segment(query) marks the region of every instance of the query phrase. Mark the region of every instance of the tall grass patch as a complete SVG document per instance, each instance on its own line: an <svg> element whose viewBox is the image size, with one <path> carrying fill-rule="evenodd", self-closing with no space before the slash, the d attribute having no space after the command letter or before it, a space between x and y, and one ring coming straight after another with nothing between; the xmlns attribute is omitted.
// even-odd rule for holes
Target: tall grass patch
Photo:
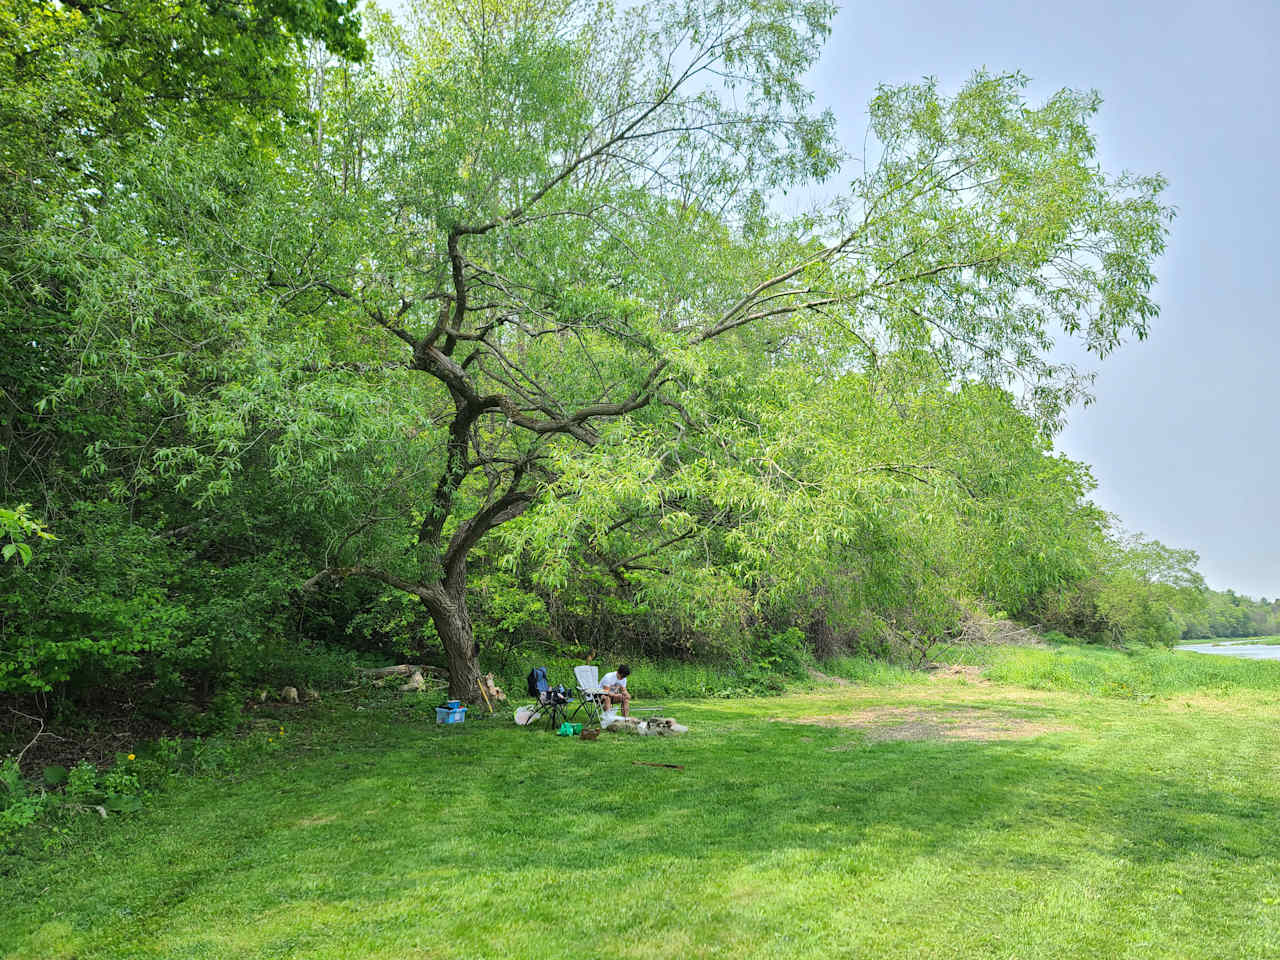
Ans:
<svg viewBox="0 0 1280 960"><path fill-rule="evenodd" d="M1198 691L1226 694L1236 691L1280 692L1280 661L1251 660L1155 648L1118 649L1069 644L1044 647L971 649L958 659L987 666L986 675L992 681L1037 689L1070 691L1103 696L1161 696Z"/></svg>

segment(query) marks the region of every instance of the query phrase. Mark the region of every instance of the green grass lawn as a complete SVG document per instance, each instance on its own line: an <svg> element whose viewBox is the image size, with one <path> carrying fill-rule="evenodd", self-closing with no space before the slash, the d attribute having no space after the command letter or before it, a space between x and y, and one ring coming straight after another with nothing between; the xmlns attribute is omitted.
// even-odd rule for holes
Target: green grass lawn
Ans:
<svg viewBox="0 0 1280 960"><path fill-rule="evenodd" d="M53 858L16 865L0 881L0 955L13 958L316 958L875 958L1280 957L1280 671L1277 664L1233 662L1233 686L1183 656L1186 689L1133 696L1117 687L1088 691L1075 658L1111 664L1105 651L1028 650L988 656L995 684L965 674L874 685L855 683L760 699L667 702L692 732L672 739L604 735L595 743L530 731L496 719L439 729L414 707L344 701L287 714L262 754L231 779L185 781L140 814L103 823ZM892 739L927 718L943 738ZM859 727L779 722L818 716L863 722ZM1120 674L1128 679L1165 676L1149 663ZM684 770L636 765L634 761L681 764Z"/></svg>

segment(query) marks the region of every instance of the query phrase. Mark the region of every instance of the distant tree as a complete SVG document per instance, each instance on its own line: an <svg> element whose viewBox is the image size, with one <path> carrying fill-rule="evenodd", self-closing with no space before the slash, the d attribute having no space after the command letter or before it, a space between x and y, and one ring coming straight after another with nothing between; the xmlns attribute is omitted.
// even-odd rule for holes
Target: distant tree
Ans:
<svg viewBox="0 0 1280 960"><path fill-rule="evenodd" d="M1141 535L1126 535L1114 541L1113 550L1104 568L1104 575L1097 602L1100 613L1109 624L1113 639L1153 644L1172 644L1184 634L1189 618L1205 606L1205 588L1203 579L1196 569L1199 558L1194 551L1171 548Z"/></svg>
<svg viewBox="0 0 1280 960"><path fill-rule="evenodd" d="M1227 637L1268 636L1280 633L1280 613L1274 601L1268 602L1264 598L1256 601L1231 589L1223 591L1208 591L1205 611L1189 624L1185 635L1188 639L1204 637Z"/></svg>

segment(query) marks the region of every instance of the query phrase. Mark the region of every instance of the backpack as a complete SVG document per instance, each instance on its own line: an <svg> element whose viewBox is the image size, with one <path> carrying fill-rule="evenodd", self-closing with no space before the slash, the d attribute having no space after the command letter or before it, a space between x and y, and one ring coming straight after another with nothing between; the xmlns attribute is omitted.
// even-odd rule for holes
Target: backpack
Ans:
<svg viewBox="0 0 1280 960"><path fill-rule="evenodd" d="M527 689L528 695L541 701L543 695L549 691L549 682L547 676L547 669L543 667L534 667L527 677Z"/></svg>

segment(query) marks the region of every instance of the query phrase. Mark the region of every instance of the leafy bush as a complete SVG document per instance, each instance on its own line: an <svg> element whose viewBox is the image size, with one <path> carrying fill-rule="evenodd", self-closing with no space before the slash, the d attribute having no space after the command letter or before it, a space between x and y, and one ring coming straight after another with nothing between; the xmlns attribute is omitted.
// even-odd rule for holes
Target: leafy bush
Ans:
<svg viewBox="0 0 1280 960"><path fill-rule="evenodd" d="M101 502L80 504L60 522L61 539L43 546L28 565L0 565L0 631L6 638L6 655L0 659L0 694L52 693L74 705L99 707L114 697L127 697L149 714L182 729L205 735L238 722L240 694L256 684L331 687L349 679L354 653L299 635L306 610L299 610L296 590L308 565L287 542L256 549L232 531L211 531L208 540L183 540L129 516L125 508Z"/></svg>
<svg viewBox="0 0 1280 960"><path fill-rule="evenodd" d="M7 847L18 833L38 822L50 806L48 794L28 784L22 777L16 761L6 759L0 762L0 848Z"/></svg>
<svg viewBox="0 0 1280 960"><path fill-rule="evenodd" d="M803 631L793 626L783 631L759 638L752 645L752 652L757 670L764 674L798 679L806 675L812 663L812 657L806 647L806 638Z"/></svg>

